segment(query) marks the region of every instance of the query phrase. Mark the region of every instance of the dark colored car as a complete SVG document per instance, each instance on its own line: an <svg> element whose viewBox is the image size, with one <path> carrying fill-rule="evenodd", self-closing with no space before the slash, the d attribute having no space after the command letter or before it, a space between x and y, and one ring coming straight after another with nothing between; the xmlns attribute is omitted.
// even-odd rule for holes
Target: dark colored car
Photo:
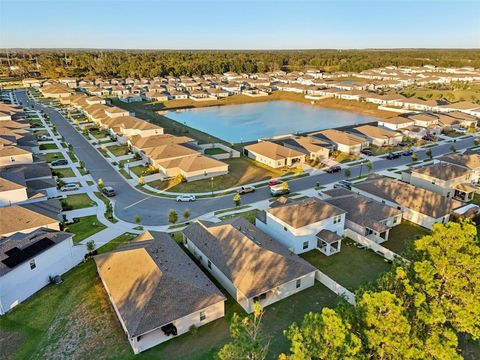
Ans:
<svg viewBox="0 0 480 360"><path fill-rule="evenodd" d="M401 157L401 154L399 153L389 153L386 158L389 160L391 160L396 159Z"/></svg>
<svg viewBox="0 0 480 360"><path fill-rule="evenodd" d="M427 134L423 136L422 139L425 140L430 141L434 141L435 139L435 137L434 136L430 134Z"/></svg>
<svg viewBox="0 0 480 360"><path fill-rule="evenodd" d="M341 171L341 167L337 165L333 166L332 166L325 170L328 173L334 173L339 172Z"/></svg>
<svg viewBox="0 0 480 360"><path fill-rule="evenodd" d="M334 188L343 188L349 190L351 190L352 186L352 183L348 181L344 180L342 180L335 184L334 183Z"/></svg>
<svg viewBox="0 0 480 360"><path fill-rule="evenodd" d="M112 197L116 195L115 191L112 187L108 186L107 186L103 188L102 193L108 197Z"/></svg>
<svg viewBox="0 0 480 360"><path fill-rule="evenodd" d="M59 166L68 165L68 161L65 159L61 159L53 161L51 163L52 166Z"/></svg>
<svg viewBox="0 0 480 360"><path fill-rule="evenodd" d="M373 156L374 154L372 150L368 148L364 149L362 149L361 153L368 156Z"/></svg>
<svg viewBox="0 0 480 360"><path fill-rule="evenodd" d="M410 156L414 153L413 150L410 149L405 151L401 154L404 156Z"/></svg>

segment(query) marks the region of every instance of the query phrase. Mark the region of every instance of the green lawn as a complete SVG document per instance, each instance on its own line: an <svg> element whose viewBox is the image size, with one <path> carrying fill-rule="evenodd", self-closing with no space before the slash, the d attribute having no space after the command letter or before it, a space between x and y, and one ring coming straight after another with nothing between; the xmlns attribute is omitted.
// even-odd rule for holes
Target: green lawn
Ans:
<svg viewBox="0 0 480 360"><path fill-rule="evenodd" d="M103 203L104 201L105 206L107 206L107 210L105 213L105 217L110 221L113 223L117 223L118 221L113 215L113 208L112 210L108 210L108 205L110 204L110 200L104 195L100 192L95 192L95 194Z"/></svg>
<svg viewBox="0 0 480 360"><path fill-rule="evenodd" d="M110 135L107 131L103 130L99 130L97 131L90 131L90 134L93 136L97 139L101 139L107 137L111 136Z"/></svg>
<svg viewBox="0 0 480 360"><path fill-rule="evenodd" d="M54 143L50 143L52 144L41 144L39 147L40 150L47 150L58 149L58 146Z"/></svg>
<svg viewBox="0 0 480 360"><path fill-rule="evenodd" d="M61 159L65 159L64 155L60 152L55 152L53 153L48 153L44 154L45 160L46 161L49 163L53 161Z"/></svg>
<svg viewBox="0 0 480 360"><path fill-rule="evenodd" d="M213 190L222 190L250 183L267 180L287 174L285 171L268 168L256 162L244 157L239 158L222 161L229 165L229 173L222 176L213 177ZM157 180L147 184L160 190L165 190L182 193L194 193L211 191L212 187L212 181L208 179L186 182L178 184L172 184L172 182Z"/></svg>
<svg viewBox="0 0 480 360"><path fill-rule="evenodd" d="M117 156L121 156L126 155L129 153L129 149L128 146L124 145L113 145L106 148L114 155Z"/></svg>
<svg viewBox="0 0 480 360"><path fill-rule="evenodd" d="M62 199L62 206L64 206L64 210L72 210L86 208L91 207L96 205L96 203L86 194L81 193L83 194L80 194L68 195L66 199Z"/></svg>
<svg viewBox="0 0 480 360"><path fill-rule="evenodd" d="M125 177L127 179L132 179L131 175L126 171L128 170L123 169L119 169L119 173Z"/></svg>
<svg viewBox="0 0 480 360"><path fill-rule="evenodd" d="M219 217L220 220L224 220L233 218L238 217L243 217L247 220L253 224L255 224L255 219L256 215L259 211L258 209L254 209L252 210L246 211L234 214L222 216L223 217Z"/></svg>
<svg viewBox="0 0 480 360"><path fill-rule="evenodd" d="M342 247L340 252L330 256L326 256L317 250L312 250L301 255L305 259L324 273L343 286L353 292L359 289L361 285L376 280L380 274L390 269L390 264L384 261L384 258L367 249L359 249L354 245L352 240L344 239L342 242Z"/></svg>
<svg viewBox="0 0 480 360"><path fill-rule="evenodd" d="M66 358L90 358L92 353L102 354L102 358L135 360L140 359L202 360L213 359L215 354L229 339L229 324L234 312L245 314L238 304L224 291L227 297L225 317L200 327L195 334L187 334L174 338L139 355L134 355L130 347L97 274L94 262L90 259L76 267L63 276L64 282L59 285L50 285L28 300L17 306L15 310L0 318L0 342L5 345L0 351L0 356L15 354L16 359L37 358L51 358L59 354ZM266 308L263 324L266 335L271 339L268 359L276 359L280 353L288 350L289 344L282 332L293 322L300 322L309 311L318 312L325 306L333 307L341 299L322 285L317 282L314 286ZM99 249L99 253L109 252L133 239L133 235L126 233L113 240ZM176 240L180 239L179 233L174 233Z"/></svg>
<svg viewBox="0 0 480 360"><path fill-rule="evenodd" d="M342 152L339 152L337 156L331 158L333 160L340 163L346 163L352 161L360 160L361 158L355 155Z"/></svg>
<svg viewBox="0 0 480 360"><path fill-rule="evenodd" d="M95 214L90 216L83 217L77 218L78 222L73 223L67 225L65 231L75 234L73 238L74 242L79 242L92 235L106 228L106 226L99 222Z"/></svg>
<svg viewBox="0 0 480 360"><path fill-rule="evenodd" d="M73 171L69 166L68 168L54 169L52 170L52 174L60 178L69 177L75 177L75 173Z"/></svg>
<svg viewBox="0 0 480 360"><path fill-rule="evenodd" d="M72 150L68 150L68 155L70 158L72 162L77 162L78 160L75 154Z"/></svg>
<svg viewBox="0 0 480 360"><path fill-rule="evenodd" d="M225 154L228 152L220 148L207 148L209 149L205 149L204 154L207 155L214 155Z"/></svg>
<svg viewBox="0 0 480 360"><path fill-rule="evenodd" d="M143 176L145 175L145 171L149 168L148 167L141 165L136 165L138 166L130 167L129 166L129 170L126 170L127 174L129 171L133 173L138 177ZM151 184L152 183L148 184L151 185Z"/></svg>
<svg viewBox="0 0 480 360"><path fill-rule="evenodd" d="M402 223L390 230L389 235L389 240L381 244L381 245L389 249L398 254L410 258L409 254L412 247L414 241L421 237L430 233L430 231L420 226L408 221L404 220L403 219Z"/></svg>

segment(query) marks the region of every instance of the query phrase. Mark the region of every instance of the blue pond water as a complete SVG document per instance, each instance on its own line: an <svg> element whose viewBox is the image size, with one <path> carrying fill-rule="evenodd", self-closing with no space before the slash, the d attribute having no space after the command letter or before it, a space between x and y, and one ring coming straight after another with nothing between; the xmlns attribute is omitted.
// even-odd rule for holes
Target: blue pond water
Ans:
<svg viewBox="0 0 480 360"><path fill-rule="evenodd" d="M202 108L170 112L165 116L207 133L231 143L237 143L257 140L257 139L292 133L320 130L377 121L378 119L374 117L342 111L322 108L315 106L286 101L271 101L260 103Z"/></svg>

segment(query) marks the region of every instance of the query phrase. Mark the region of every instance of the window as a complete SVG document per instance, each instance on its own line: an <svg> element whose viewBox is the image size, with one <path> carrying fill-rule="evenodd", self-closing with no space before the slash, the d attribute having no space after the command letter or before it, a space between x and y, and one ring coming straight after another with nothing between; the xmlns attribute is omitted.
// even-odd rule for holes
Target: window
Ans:
<svg viewBox="0 0 480 360"><path fill-rule="evenodd" d="M30 269L32 270L36 268L36 266L35 259L32 259L29 264L30 264Z"/></svg>
<svg viewBox="0 0 480 360"><path fill-rule="evenodd" d="M285 227L283 227L284 231L287 231L287 227L283 226Z"/></svg>
<svg viewBox="0 0 480 360"><path fill-rule="evenodd" d="M206 316L205 311L200 311L200 321L202 321L206 319Z"/></svg>
<svg viewBox="0 0 480 360"><path fill-rule="evenodd" d="M310 242L306 241L304 242L303 243L303 250L308 249L309 245L309 243Z"/></svg>
<svg viewBox="0 0 480 360"><path fill-rule="evenodd" d="M395 216L393 219L393 224L396 224L398 220L397 216L396 218Z"/></svg>
<svg viewBox="0 0 480 360"><path fill-rule="evenodd" d="M297 279L296 282L296 288L299 288L301 285L301 279Z"/></svg>
<svg viewBox="0 0 480 360"><path fill-rule="evenodd" d="M212 269L211 262L209 259L207 262L207 267L210 269Z"/></svg>
<svg viewBox="0 0 480 360"><path fill-rule="evenodd" d="M333 223L336 224L341 222L341 215L338 215L333 218Z"/></svg>

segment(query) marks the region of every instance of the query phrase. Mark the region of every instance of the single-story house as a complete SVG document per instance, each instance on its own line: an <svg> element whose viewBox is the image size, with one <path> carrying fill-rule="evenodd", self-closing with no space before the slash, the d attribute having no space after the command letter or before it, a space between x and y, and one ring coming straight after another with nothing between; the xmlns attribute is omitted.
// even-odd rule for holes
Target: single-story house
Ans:
<svg viewBox="0 0 480 360"><path fill-rule="evenodd" d="M378 126L380 126L393 130L397 130L411 126L415 126L415 121L406 117L401 116L397 116L397 117L388 118L384 119L379 119L378 122Z"/></svg>
<svg viewBox="0 0 480 360"><path fill-rule="evenodd" d="M267 306L314 285L316 269L306 261L288 250L243 218L239 217L216 223L197 221L183 230L184 246L196 257L205 269L210 272L242 307L248 313L253 312L255 303L259 303L263 307Z"/></svg>
<svg viewBox="0 0 480 360"><path fill-rule="evenodd" d="M299 151L268 141L261 141L255 144L245 146L243 150L245 155L254 160L264 164L273 168L289 167L293 166L302 165L305 161L305 154Z"/></svg>
<svg viewBox="0 0 480 360"><path fill-rule="evenodd" d="M23 147L18 146L4 145L0 143L0 168L10 165L17 164L26 164L33 163L33 155L30 150Z"/></svg>
<svg viewBox="0 0 480 360"><path fill-rule="evenodd" d="M226 298L198 267L181 249L168 234L157 232L145 232L128 244L108 253L95 256L94 260L100 277L117 316L135 354L139 353L187 332L194 327L199 327L224 316L224 303Z"/></svg>
<svg viewBox="0 0 480 360"><path fill-rule="evenodd" d="M259 213L256 219L256 223L257 227L274 238L277 241L296 254L303 253L314 249L318 249L327 256L337 253L341 250L341 240L343 235L345 223L345 211L317 198L310 198L300 201L292 201L272 207L263 212Z"/></svg>
<svg viewBox="0 0 480 360"><path fill-rule="evenodd" d="M451 212L456 209L462 206L461 202L440 195L436 193L398 180L376 175L372 175L366 180L359 183L355 183L352 187L352 191L373 199L387 205L397 208L403 212L403 218L426 228L431 229L434 223L445 223L449 221Z"/></svg>
<svg viewBox="0 0 480 360"><path fill-rule="evenodd" d="M72 234L42 227L27 233L16 232L0 239L0 315L4 314L50 283L52 277L64 274L77 264L72 251L74 246Z"/></svg>
<svg viewBox="0 0 480 360"><path fill-rule="evenodd" d="M226 175L228 172L228 164L209 157L197 153L186 156L155 161L155 164L166 177L174 177L181 174L187 182L203 179L207 179L218 176Z"/></svg>
<svg viewBox="0 0 480 360"><path fill-rule="evenodd" d="M352 133L357 134L364 137L369 140L370 143L376 146L394 146L401 142L403 138L403 134L386 128L369 125L362 125L352 129Z"/></svg>
<svg viewBox="0 0 480 360"><path fill-rule="evenodd" d="M333 129L329 129L309 134L313 137L329 141L336 146L337 150L345 153L358 155L364 147L369 147L369 140L361 136L357 135L344 131Z"/></svg>
<svg viewBox="0 0 480 360"><path fill-rule="evenodd" d="M329 158L331 149L334 148L332 144L326 141L309 136L294 136L296 137L289 138L282 141L282 145L289 148L299 151L306 154L311 160L318 160L320 161Z"/></svg>

